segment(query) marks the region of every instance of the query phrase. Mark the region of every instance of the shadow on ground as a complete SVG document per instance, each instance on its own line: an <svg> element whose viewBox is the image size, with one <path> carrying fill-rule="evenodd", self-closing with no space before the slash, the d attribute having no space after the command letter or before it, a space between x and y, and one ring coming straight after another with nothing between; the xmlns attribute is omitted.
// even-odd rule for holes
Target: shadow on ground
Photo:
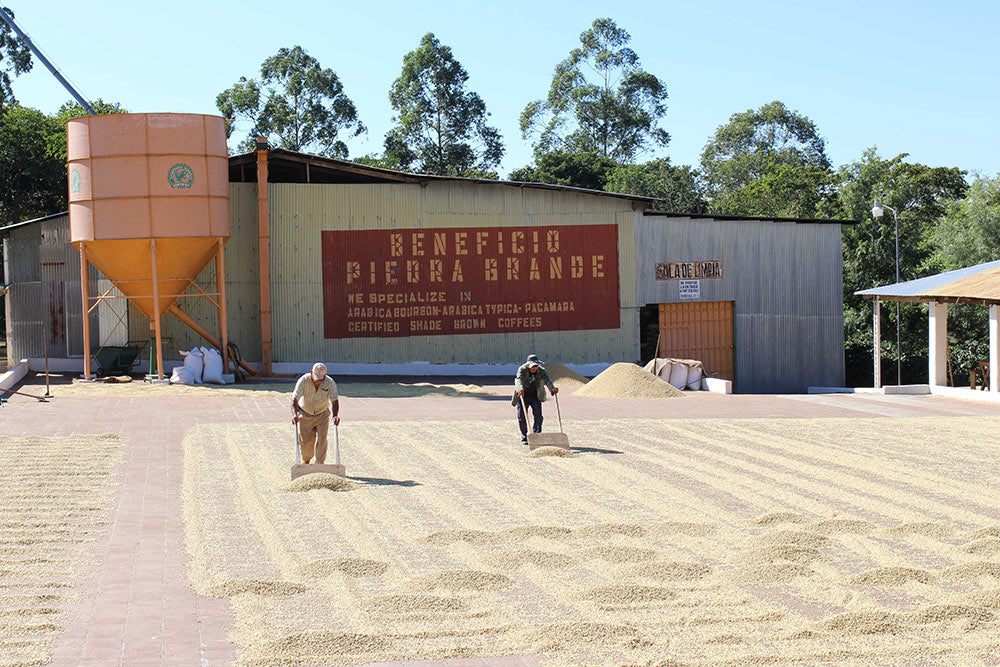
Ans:
<svg viewBox="0 0 1000 667"><path fill-rule="evenodd" d="M391 486L410 487L421 486L421 484L413 480L396 480L384 478L352 476L348 476L348 479L365 484L379 486Z"/></svg>

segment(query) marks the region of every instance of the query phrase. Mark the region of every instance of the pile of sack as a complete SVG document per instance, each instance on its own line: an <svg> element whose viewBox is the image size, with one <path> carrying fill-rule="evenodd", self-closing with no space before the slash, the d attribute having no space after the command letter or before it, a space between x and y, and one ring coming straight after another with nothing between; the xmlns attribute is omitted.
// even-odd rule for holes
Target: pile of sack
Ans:
<svg viewBox="0 0 1000 667"><path fill-rule="evenodd" d="M644 369L675 387L679 389L696 390L701 390L702 380L706 375L702 362L697 360L668 358L655 358L644 366Z"/></svg>
<svg viewBox="0 0 1000 667"><path fill-rule="evenodd" d="M187 385L207 383L220 384L225 384L223 377L223 366L221 354L217 349L202 347L180 352L184 359L184 365L175 367L169 382Z"/></svg>

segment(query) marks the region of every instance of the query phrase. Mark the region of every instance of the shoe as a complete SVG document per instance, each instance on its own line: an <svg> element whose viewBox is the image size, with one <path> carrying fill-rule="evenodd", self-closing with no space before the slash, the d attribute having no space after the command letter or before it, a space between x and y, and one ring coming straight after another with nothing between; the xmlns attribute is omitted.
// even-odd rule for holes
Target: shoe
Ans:
<svg viewBox="0 0 1000 667"><path fill-rule="evenodd" d="M528 444L528 440L526 437L521 439L521 444Z"/></svg>

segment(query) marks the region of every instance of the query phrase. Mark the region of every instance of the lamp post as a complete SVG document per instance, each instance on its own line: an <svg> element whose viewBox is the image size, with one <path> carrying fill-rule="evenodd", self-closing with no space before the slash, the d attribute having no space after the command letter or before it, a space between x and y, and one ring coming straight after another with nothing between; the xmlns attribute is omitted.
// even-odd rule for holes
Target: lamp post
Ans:
<svg viewBox="0 0 1000 667"><path fill-rule="evenodd" d="M876 196L871 212L874 218L881 218L885 209L889 209L893 213L895 224L895 276L897 285L900 281L899 250L899 234L898 213L896 209L890 206L884 205ZM901 385L901 349L900 326L900 303L897 299L896 304L897 335L896 339L897 347L897 385Z"/></svg>

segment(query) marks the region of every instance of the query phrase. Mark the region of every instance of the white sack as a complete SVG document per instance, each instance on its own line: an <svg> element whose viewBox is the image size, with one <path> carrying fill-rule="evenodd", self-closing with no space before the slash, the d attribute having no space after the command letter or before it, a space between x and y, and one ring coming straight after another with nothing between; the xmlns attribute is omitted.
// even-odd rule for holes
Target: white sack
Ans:
<svg viewBox="0 0 1000 667"><path fill-rule="evenodd" d="M204 360L203 383L225 384L222 376L223 368L222 357L218 350L202 348L205 351Z"/></svg>
<svg viewBox="0 0 1000 667"><path fill-rule="evenodd" d="M176 384L190 385L193 384L193 376L191 370L185 366L176 366L173 370L169 383Z"/></svg>
<svg viewBox="0 0 1000 667"><path fill-rule="evenodd" d="M701 367L693 366L694 367L689 367L687 379L687 389L692 390L701 390L701 383L703 372Z"/></svg>
<svg viewBox="0 0 1000 667"><path fill-rule="evenodd" d="M682 363L675 363L671 369L668 382L675 387L683 390L687 383L688 373L689 370L687 365Z"/></svg>
<svg viewBox="0 0 1000 667"><path fill-rule="evenodd" d="M190 352L181 351L180 353L184 358L184 366L190 370L192 377L193 383L201 385L204 366L204 356L202 352L199 348L193 348Z"/></svg>

